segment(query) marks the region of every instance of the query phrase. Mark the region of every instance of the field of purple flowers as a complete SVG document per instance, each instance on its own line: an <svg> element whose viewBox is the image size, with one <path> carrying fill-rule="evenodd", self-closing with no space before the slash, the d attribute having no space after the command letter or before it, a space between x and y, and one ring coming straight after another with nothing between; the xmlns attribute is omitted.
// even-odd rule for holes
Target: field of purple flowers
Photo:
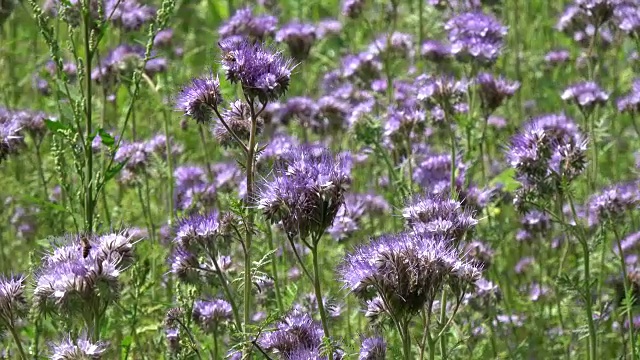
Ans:
<svg viewBox="0 0 640 360"><path fill-rule="evenodd" d="M0 359L281 359L285 360L482 359L640 359L640 211L640 76L640 0L328 0L324 1L104 0L0 0L0 202Z"/></svg>

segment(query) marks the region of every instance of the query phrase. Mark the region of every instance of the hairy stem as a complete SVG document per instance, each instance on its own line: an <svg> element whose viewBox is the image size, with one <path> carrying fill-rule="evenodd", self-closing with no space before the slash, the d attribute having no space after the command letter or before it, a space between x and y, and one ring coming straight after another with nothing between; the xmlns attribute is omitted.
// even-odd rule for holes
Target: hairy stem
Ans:
<svg viewBox="0 0 640 360"><path fill-rule="evenodd" d="M325 337L330 339L330 336L327 316L324 307L320 281L320 273L318 263L317 244L311 248L312 253L312 257L314 277L314 288L317 302ZM333 350L330 349L328 356L329 360L333 360Z"/></svg>

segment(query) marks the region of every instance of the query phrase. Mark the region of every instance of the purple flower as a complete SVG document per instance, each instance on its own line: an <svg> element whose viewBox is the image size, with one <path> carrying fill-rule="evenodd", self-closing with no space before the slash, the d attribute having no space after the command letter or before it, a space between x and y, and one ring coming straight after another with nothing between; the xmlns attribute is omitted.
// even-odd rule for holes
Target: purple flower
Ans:
<svg viewBox="0 0 640 360"><path fill-rule="evenodd" d="M364 8L365 4L365 0L341 0L341 11L344 16L354 19L358 17L362 12Z"/></svg>
<svg viewBox="0 0 640 360"><path fill-rule="evenodd" d="M172 28L168 28L159 31L154 39L153 46L155 48L167 48L171 46L173 41L174 32Z"/></svg>
<svg viewBox="0 0 640 360"><path fill-rule="evenodd" d="M516 178L524 185L519 196L544 196L554 193L561 182L573 180L583 172L586 166L586 158L587 142L572 119L563 114L551 114L535 118L525 125L521 131L512 138L510 147L507 153L507 160L512 167L516 169Z"/></svg>
<svg viewBox="0 0 640 360"><path fill-rule="evenodd" d="M436 40L426 40L421 47L421 53L422 57L434 62L439 63L446 61L452 56L451 47L448 45Z"/></svg>
<svg viewBox="0 0 640 360"><path fill-rule="evenodd" d="M516 264L514 268L515 273L518 274L522 274L526 272L532 267L536 260L532 257L522 257Z"/></svg>
<svg viewBox="0 0 640 360"><path fill-rule="evenodd" d="M34 302L41 310L48 311L55 309L68 315L79 314L96 306L106 306L118 296L120 290L119 279L120 275L133 261L133 249L132 238L125 233L117 233L100 236L91 235L85 236L68 236L59 240L60 245L53 248L52 252L44 256L41 267L38 271L36 277L36 286L34 292Z"/></svg>
<svg viewBox="0 0 640 360"><path fill-rule="evenodd" d="M226 124L237 137L245 143L248 142L252 125L250 105L240 100L236 100L235 102L231 103L229 108L223 112L222 117ZM233 136L222 123L221 121L218 121L212 129L213 135L220 144L225 147L237 147L240 146ZM256 134L260 134L265 124L261 116L256 119Z"/></svg>
<svg viewBox="0 0 640 360"><path fill-rule="evenodd" d="M180 349L180 332L178 327L166 327L165 330L165 335L167 342L167 346L170 352L174 354L176 354Z"/></svg>
<svg viewBox="0 0 640 360"><path fill-rule="evenodd" d="M521 241L529 241L546 238L547 233L551 228L551 220L547 214L538 210L530 210L523 215L520 221L522 228L518 232L516 236L516 240Z"/></svg>
<svg viewBox="0 0 640 360"><path fill-rule="evenodd" d="M627 112L633 114L637 113L640 109L640 78L637 78L633 81L631 90L626 94L618 99L616 103L617 105L618 111L622 113Z"/></svg>
<svg viewBox="0 0 640 360"><path fill-rule="evenodd" d="M101 359L106 351L108 346L108 343L100 341L94 343L87 338L86 334L82 334L79 338L74 340L70 336L64 337L61 341L50 345L52 353L50 358L53 360L82 359Z"/></svg>
<svg viewBox="0 0 640 360"><path fill-rule="evenodd" d="M220 228L219 217L217 211L213 211L204 215L195 214L182 219L178 224L175 231L176 235L174 239L175 243L190 249L193 244L202 244L204 245L213 241L220 233Z"/></svg>
<svg viewBox="0 0 640 360"><path fill-rule="evenodd" d="M383 133L384 139L394 147L401 149L407 146L407 140L414 140L418 141L424 137L426 129L426 113L421 109L416 106L409 108L403 108L392 106L387 109L387 120L384 124Z"/></svg>
<svg viewBox="0 0 640 360"><path fill-rule="evenodd" d="M284 358L289 358L294 352L306 349L316 349L320 347L324 333L320 324L315 321L306 313L302 313L294 310L280 321L276 324L276 328L270 331L263 332L257 340L263 350L280 353Z"/></svg>
<svg viewBox="0 0 640 360"><path fill-rule="evenodd" d="M342 30L342 23L338 20L329 18L322 20L317 24L316 29L316 35L319 40L328 36L335 35L339 35Z"/></svg>
<svg viewBox="0 0 640 360"><path fill-rule="evenodd" d="M308 57L310 50L317 37L317 31L315 25L296 22L291 22L291 23L284 25L281 29L276 32L275 39L277 42L286 43L288 46L292 57L298 61L303 61Z"/></svg>
<svg viewBox="0 0 640 360"><path fill-rule="evenodd" d="M640 7L637 1L626 1L621 3L615 7L613 17L614 15L614 21L619 29L633 36L637 36L637 35L640 30Z"/></svg>
<svg viewBox="0 0 640 360"><path fill-rule="evenodd" d="M427 233L435 235L441 235L457 243L461 241L465 234L472 229L478 222L470 211L466 210L458 201L431 194L421 196L417 196L408 202L402 212L403 217L407 223L407 227L414 232Z"/></svg>
<svg viewBox="0 0 640 360"><path fill-rule="evenodd" d="M437 107L448 114L453 114L461 111L456 106L461 104L468 90L468 82L464 80L458 80L451 76L447 75L443 75L433 76L424 74L416 78L414 85L417 91L416 96L417 100L423 102L428 109L433 109Z"/></svg>
<svg viewBox="0 0 640 360"><path fill-rule="evenodd" d="M356 55L348 55L342 58L341 63L341 76L347 79L357 79L365 84L375 79L379 78L382 70L382 63L376 56L368 52L363 52Z"/></svg>
<svg viewBox="0 0 640 360"><path fill-rule="evenodd" d="M17 320L23 318L27 313L29 309L25 293L26 277L19 275L14 275L7 277L0 275L0 326L15 326Z"/></svg>
<svg viewBox="0 0 640 360"><path fill-rule="evenodd" d="M132 73L142 62L145 57L145 48L140 45L121 44L109 51L97 67L92 70L91 75L92 79L107 89L112 89L120 80L130 78ZM147 74L151 76L158 72L166 70L166 66L157 66L167 61L162 58L156 58L152 51L151 58L146 64L144 69Z"/></svg>
<svg viewBox="0 0 640 360"><path fill-rule="evenodd" d="M303 239L310 235L314 236L315 242L333 222L338 210L344 201L344 195L351 181L348 165L344 156L334 157L329 151L323 148L304 146L292 149L289 153L284 154L282 163L276 165L272 179L263 183L258 198L258 207L272 223L280 223L290 238L298 236Z"/></svg>
<svg viewBox="0 0 640 360"><path fill-rule="evenodd" d="M414 47L412 35L399 32L394 32L390 34L383 34L379 36L368 46L367 53L373 56L378 57L385 54L389 54L391 55L395 54L403 58L413 58L413 51Z"/></svg>
<svg viewBox="0 0 640 360"><path fill-rule="evenodd" d="M553 50L549 52L545 55L544 60L549 66L555 66L560 64L567 63L570 59L570 54L568 50L562 49L556 49L558 50Z"/></svg>
<svg viewBox="0 0 640 360"><path fill-rule="evenodd" d="M384 298L385 310L396 316L411 316L419 311L448 285L456 292L461 291L468 285L476 281L480 275L480 269L473 264L465 261L461 255L452 245L452 239L423 232L424 233L403 233L378 237L348 253L339 268L340 277L346 288L363 300L369 299L371 291Z"/></svg>
<svg viewBox="0 0 640 360"><path fill-rule="evenodd" d="M190 84L186 86L181 90L176 99L176 108L184 113L185 116L192 118L199 123L205 123L211 120L213 109L217 109L218 105L222 103L223 99L220 90L220 84L218 78L210 74L209 76L192 79Z"/></svg>
<svg viewBox="0 0 640 360"><path fill-rule="evenodd" d="M593 109L597 105L604 105L608 100L609 94L605 92L594 82L582 82L569 86L561 95L562 99L569 102L574 102L582 109L589 111Z"/></svg>
<svg viewBox="0 0 640 360"><path fill-rule="evenodd" d="M479 87L479 92L482 104L482 106L486 113L491 113L501 106L504 101L512 97L519 88L521 84L518 81L512 82L501 77L495 77L491 74L487 73L482 73L477 76L476 80Z"/></svg>
<svg viewBox="0 0 640 360"><path fill-rule="evenodd" d="M623 2L620 0L575 0L575 4L585 16L586 16L592 21L594 25L599 26L610 19L614 13L614 9Z"/></svg>
<svg viewBox="0 0 640 360"><path fill-rule="evenodd" d="M495 251L485 243L478 240L467 243L464 248L464 251L470 259L472 259L482 266L483 269L487 270L492 263Z"/></svg>
<svg viewBox="0 0 640 360"><path fill-rule="evenodd" d="M626 213L635 210L640 204L640 185L636 182L623 183L617 184L605 188L590 197L587 203L589 211L589 224L596 225L608 221L614 221L621 218Z"/></svg>
<svg viewBox="0 0 640 360"><path fill-rule="evenodd" d="M156 9L150 6L141 4L136 0L107 0L104 9L105 15L117 26L122 28L127 31L138 30L145 24L151 22L156 17Z"/></svg>
<svg viewBox="0 0 640 360"><path fill-rule="evenodd" d="M232 309L230 303L221 299L214 299L212 300L198 300L194 302L192 315L194 320L202 330L208 333L212 333L216 331L219 326L224 322L232 320Z"/></svg>
<svg viewBox="0 0 640 360"><path fill-rule="evenodd" d="M267 14L255 16L251 8L247 7L237 10L219 29L220 38L223 39L235 36L245 36L256 41L262 41L273 34L276 29L278 21L276 17Z"/></svg>
<svg viewBox="0 0 640 360"><path fill-rule="evenodd" d="M504 38L507 33L507 29L495 17L479 12L468 12L456 16L450 20L445 24L445 28L449 33L449 41L451 45L451 51L459 60L474 60L484 64L491 64L495 62L502 48Z"/></svg>
<svg viewBox="0 0 640 360"><path fill-rule="evenodd" d="M227 79L233 83L240 83L246 95L251 99L257 98L263 104L281 97L287 91L293 66L291 60L284 58L281 53L271 51L258 44L253 44L243 38L242 40L221 41L219 45L223 52L222 66L226 73Z"/></svg>
<svg viewBox="0 0 640 360"><path fill-rule="evenodd" d="M24 140L20 133L22 129L20 125L14 121L8 120L9 121L0 122L0 162L4 161L9 155L16 154L19 147L24 144Z"/></svg>
<svg viewBox="0 0 640 360"><path fill-rule="evenodd" d="M386 343L381 336L375 336L373 337L369 337L362 340L359 356L359 360L386 360Z"/></svg>
<svg viewBox="0 0 640 360"><path fill-rule="evenodd" d="M170 268L170 272L176 275L180 279L188 282L197 280L198 276L198 272L196 271L200 266L199 260L194 253L182 246L178 245L172 251L168 259L168 263Z"/></svg>

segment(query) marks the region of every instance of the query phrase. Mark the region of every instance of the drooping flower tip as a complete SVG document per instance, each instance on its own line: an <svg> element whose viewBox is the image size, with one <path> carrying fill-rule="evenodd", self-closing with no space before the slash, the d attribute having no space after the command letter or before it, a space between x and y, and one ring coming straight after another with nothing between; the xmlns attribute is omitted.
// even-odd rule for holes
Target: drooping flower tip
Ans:
<svg viewBox="0 0 640 360"><path fill-rule="evenodd" d="M190 84L186 86L181 90L176 99L176 108L181 111L187 116L195 120L199 123L205 123L211 120L213 113L213 109L217 109L218 105L222 103L223 100L220 89L220 85L217 75L215 79L211 73L209 76L201 77L192 79Z"/></svg>

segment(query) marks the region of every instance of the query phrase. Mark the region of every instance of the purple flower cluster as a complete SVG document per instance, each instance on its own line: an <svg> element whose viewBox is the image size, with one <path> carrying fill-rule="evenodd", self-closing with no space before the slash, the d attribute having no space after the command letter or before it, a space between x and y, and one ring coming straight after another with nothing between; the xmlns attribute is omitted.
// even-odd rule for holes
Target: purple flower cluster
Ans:
<svg viewBox="0 0 640 360"><path fill-rule="evenodd" d="M101 60L100 64L91 71L91 78L106 89L112 89L118 83L129 78L135 69L142 64L145 57L145 47L138 45L122 44L110 50L105 57ZM156 56L153 52L150 59L144 65L144 70L147 75L151 76L166 71L168 63L166 58Z"/></svg>
<svg viewBox="0 0 640 360"><path fill-rule="evenodd" d="M311 48L318 37L317 28L311 24L296 22L292 22L285 25L276 32L275 37L275 41L287 44L292 57L297 61L304 61L308 56Z"/></svg>
<svg viewBox="0 0 640 360"><path fill-rule="evenodd" d="M44 311L60 311L65 314L82 314L84 310L92 309L96 306L104 306L117 298L120 290L119 278L121 273L132 264L134 259L132 238L124 232L104 235L78 235L70 236L60 239L61 244L54 247L52 251L43 257L42 264L35 277L34 302L37 307Z"/></svg>
<svg viewBox="0 0 640 360"><path fill-rule="evenodd" d="M382 298L382 309L396 318L411 316L421 310L427 304L433 302L435 298L447 285L457 294L464 293L468 285L476 281L480 276L480 269L473 263L468 262L454 247L450 238L425 232L405 233L381 236L347 254L339 269L340 276L346 287L362 300L371 300L371 291Z"/></svg>
<svg viewBox="0 0 640 360"><path fill-rule="evenodd" d="M587 202L588 214L588 221L590 225L597 225L607 221L614 221L620 218L627 213L637 209L640 204L640 184L636 181L624 183L616 184L605 188L590 197Z"/></svg>
<svg viewBox="0 0 640 360"><path fill-rule="evenodd" d="M74 340L70 335L59 341L50 345L52 354L51 355L51 360L85 359L94 359L98 360L103 358L108 347L108 343L100 341L96 342L93 342L84 334Z"/></svg>
<svg viewBox="0 0 640 360"><path fill-rule="evenodd" d="M592 110L596 106L605 104L609 98L609 94L605 92L594 82L581 82L569 86L561 95L562 100L570 102L576 103L581 110L588 112Z"/></svg>
<svg viewBox="0 0 640 360"><path fill-rule="evenodd" d="M267 351L277 353L284 359L319 359L324 332L320 324L315 321L306 313L302 313L294 310L277 323L275 329L262 333L257 341L261 348ZM334 355L334 359L338 359L343 358L340 356L336 358Z"/></svg>
<svg viewBox="0 0 640 360"><path fill-rule="evenodd" d="M280 97L287 91L293 66L292 62L280 53L271 51L260 44L250 42L246 39L238 39L234 38L220 41L219 45L223 53L222 66L226 74L227 79L232 83L239 83L250 100L258 99L263 104Z"/></svg>
<svg viewBox="0 0 640 360"><path fill-rule="evenodd" d="M453 241L456 245L464 238L465 234L473 229L478 222L474 217L472 212L464 208L460 202L437 195L428 194L423 196L417 196L409 201L402 211L402 215L411 231L418 233L425 233L435 236L442 236Z"/></svg>
<svg viewBox="0 0 640 360"><path fill-rule="evenodd" d="M631 89L628 93L621 97L617 99L616 104L619 112L624 113L636 114L640 109L640 77L633 80Z"/></svg>
<svg viewBox="0 0 640 360"><path fill-rule="evenodd" d="M193 119L198 123L205 123L210 121L219 104L223 103L223 100L220 89L220 85L217 75L214 79L213 73L208 76L193 78L190 84L182 88L176 99L176 109L184 113L184 115Z"/></svg>
<svg viewBox="0 0 640 360"><path fill-rule="evenodd" d="M146 141L126 143L122 141L114 156L114 161L125 164L119 175L119 180L124 184L131 184L139 180L138 176L150 171L152 167L154 159L166 160L167 156L166 138L164 134L159 134ZM171 156L176 157L183 152L183 148L180 144L175 144L171 138L169 142Z"/></svg>
<svg viewBox="0 0 640 360"><path fill-rule="evenodd" d="M2 329L15 326L16 321L24 317L27 313L29 309L25 293L26 277L19 275L14 275L7 277L0 275L0 329Z"/></svg>
<svg viewBox="0 0 640 360"><path fill-rule="evenodd" d="M237 36L247 37L256 41L262 41L273 35L277 28L278 20L276 17L267 14L254 16L252 9L248 7L237 10L219 29L219 34L221 39L231 38Z"/></svg>
<svg viewBox="0 0 640 360"><path fill-rule="evenodd" d="M156 15L156 9L152 6L141 4L136 0L107 0L105 4L104 10L106 17L110 19L115 25L127 31L131 31L140 29L144 25L153 21Z"/></svg>
<svg viewBox="0 0 640 360"><path fill-rule="evenodd" d="M390 206L384 198L378 195L372 194L346 194L343 205L338 210L333 223L327 231L335 240L343 240L349 237L360 228L361 224L365 216L371 217L388 213L390 210Z"/></svg>
<svg viewBox="0 0 640 360"><path fill-rule="evenodd" d="M587 142L572 119L563 114L550 114L537 117L525 124L520 132L513 137L507 153L507 161L516 171L516 178L523 184L520 195L524 201L528 195L545 196L554 193L563 182L573 180L583 172L587 163L586 156Z"/></svg>
<svg viewBox="0 0 640 360"><path fill-rule="evenodd" d="M311 234L317 240L333 222L336 215L344 200L344 195L351 181L347 160L344 156L334 157L327 149L307 146L302 146L291 151L283 156L283 161L275 166L274 174L271 180L264 182L258 196L258 207L270 222L280 224L289 237L305 239Z"/></svg>
<svg viewBox="0 0 640 360"><path fill-rule="evenodd" d="M360 351L358 360L386 360L387 345L384 339L380 336L374 336L362 339Z"/></svg>
<svg viewBox="0 0 640 360"><path fill-rule="evenodd" d="M504 38L507 33L507 28L502 25L495 17L479 12L468 12L455 16L445 24L445 29L449 32L448 36L451 47L451 52L458 59L462 61L476 61L482 64L490 65L494 63L502 50Z"/></svg>
<svg viewBox="0 0 640 360"><path fill-rule="evenodd" d="M453 114L467 113L468 105L464 102L469 86L469 82L465 80L460 80L448 75L431 75L423 74L416 78L414 84L416 91L416 99L421 102L425 109L430 110L432 119L436 122L446 120L451 123Z"/></svg>
<svg viewBox="0 0 640 360"><path fill-rule="evenodd" d="M477 76L476 81L479 89L479 93L481 101L481 105L485 113L486 114L490 114L503 104L504 101L512 97L519 88L521 83L517 82L512 82L501 77L495 77L494 75L487 73L482 73Z"/></svg>
<svg viewBox="0 0 640 360"><path fill-rule="evenodd" d="M194 302L192 314L194 320L203 331L207 333L212 333L217 331L217 330L223 323L232 319L232 309L230 303L221 299L214 299L212 300L198 300Z"/></svg>

